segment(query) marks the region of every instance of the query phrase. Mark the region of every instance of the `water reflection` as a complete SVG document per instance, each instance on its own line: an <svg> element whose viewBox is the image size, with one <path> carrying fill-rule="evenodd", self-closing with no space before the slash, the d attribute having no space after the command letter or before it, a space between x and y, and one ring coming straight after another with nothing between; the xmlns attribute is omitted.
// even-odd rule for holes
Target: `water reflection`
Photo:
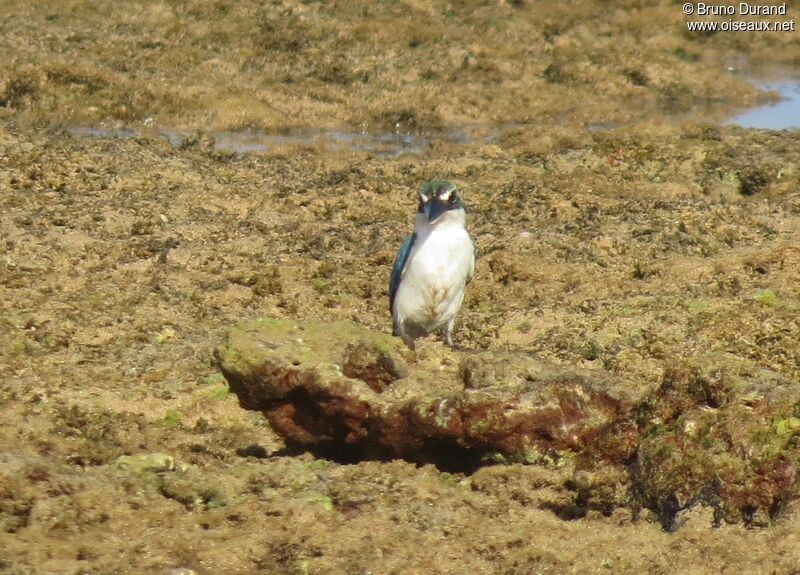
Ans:
<svg viewBox="0 0 800 575"><path fill-rule="evenodd" d="M283 145L319 146L328 151L352 150L370 153L382 157L397 157L407 154L422 155L438 143L460 145L484 144L498 141L505 135L520 129L536 129L532 124L503 123L495 125L460 125L438 130L420 131L403 130L400 126L390 131L380 131L313 128L294 128L282 131L251 129L234 132L211 132L215 149L238 153L262 153ZM781 129L800 129L800 78L783 75L774 80L767 81L751 80L760 90L777 92L782 97L779 101L755 108L735 116L724 123L750 128ZM172 146L180 148L192 134L176 130L152 128L146 120L144 128L74 127L67 130L73 135L113 139L130 139L146 133L156 133L167 139ZM615 122L599 121L585 124L585 128L592 132L612 130L623 125ZM663 121L685 118L686 114L678 116L666 113Z"/></svg>
<svg viewBox="0 0 800 575"><path fill-rule="evenodd" d="M784 80L775 81L757 81L753 83L761 90L776 92L782 97L779 101L758 107L736 116L726 123L748 128L757 128L778 130L783 129L800 129L800 80Z"/></svg>
<svg viewBox="0 0 800 575"><path fill-rule="evenodd" d="M396 157L406 154L423 154L438 142L461 145L490 143L520 125L508 123L495 126L464 125L436 131L416 132L400 130L373 132L365 130L353 131L339 129L295 128L278 132L272 132L265 130L249 129L236 132L211 132L215 149L239 153L262 153L283 145L297 145L320 146L327 150L339 150L344 149L367 152L384 157ZM74 135L113 139L130 139L146 133L156 133L167 139L172 146L180 148L191 133L167 129L145 129L94 127L72 127L67 131Z"/></svg>

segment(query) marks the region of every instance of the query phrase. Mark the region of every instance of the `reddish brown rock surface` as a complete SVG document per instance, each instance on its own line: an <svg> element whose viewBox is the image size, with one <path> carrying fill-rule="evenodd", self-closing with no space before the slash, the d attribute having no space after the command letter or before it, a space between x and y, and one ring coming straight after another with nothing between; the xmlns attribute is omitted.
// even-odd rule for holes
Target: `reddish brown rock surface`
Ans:
<svg viewBox="0 0 800 575"><path fill-rule="evenodd" d="M628 409L630 403L622 400L622 387L605 373L571 369L557 370L521 353L485 352L459 354L438 348L422 358L405 349L401 341L343 322L331 324L267 319L246 323L233 329L217 354L221 369L244 408L262 411L276 430L290 443L339 458L400 458L466 470L484 462L556 462L568 454L578 452Z"/></svg>

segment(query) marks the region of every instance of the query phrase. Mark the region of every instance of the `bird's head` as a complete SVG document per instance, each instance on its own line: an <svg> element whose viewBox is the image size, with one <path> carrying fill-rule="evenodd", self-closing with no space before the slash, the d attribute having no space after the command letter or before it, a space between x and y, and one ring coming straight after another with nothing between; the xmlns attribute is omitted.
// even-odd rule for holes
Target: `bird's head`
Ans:
<svg viewBox="0 0 800 575"><path fill-rule="evenodd" d="M439 180L434 180L424 184L420 190L419 195L419 200L418 213L425 215L429 223L433 224L442 216L448 212L454 210L464 210L464 205L458 195L456 189L455 185L447 181Z"/></svg>

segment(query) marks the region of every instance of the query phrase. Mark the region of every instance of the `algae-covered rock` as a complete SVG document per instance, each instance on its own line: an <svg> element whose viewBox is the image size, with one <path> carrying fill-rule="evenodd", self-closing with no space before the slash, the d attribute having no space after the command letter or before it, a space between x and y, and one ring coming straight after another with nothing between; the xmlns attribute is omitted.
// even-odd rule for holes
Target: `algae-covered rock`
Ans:
<svg viewBox="0 0 800 575"><path fill-rule="evenodd" d="M161 472L172 471L176 469L176 463L174 458L170 455L162 453L145 453L143 454L120 456L114 462L114 466L121 470L130 470L137 473L146 472Z"/></svg>
<svg viewBox="0 0 800 575"><path fill-rule="evenodd" d="M775 375L767 372L758 373L746 381L738 381L716 374L705 374L696 367L677 366L667 370L662 384L640 409L640 440L632 479L643 504L657 511L665 528L674 529L677 512L699 503L714 507L716 523L723 519L729 522L768 522L786 500L795 495L797 471L800 460L798 445L800 438L800 391L793 381L775 381Z"/></svg>
<svg viewBox="0 0 800 575"><path fill-rule="evenodd" d="M404 346L401 340L361 328L349 322L329 323L263 319L247 322L232 329L216 354L219 366L243 407L263 412L287 442L339 458L402 458L456 468L470 468L483 460L528 462L553 461L580 450L630 406L621 385L605 373L550 367L523 353L481 352L443 357L441 362L422 360Z"/></svg>
<svg viewBox="0 0 800 575"><path fill-rule="evenodd" d="M679 527L682 516L700 504L711 508L713 520L766 525L786 501L795 496L800 436L800 390L774 373L764 371L733 377L713 361L696 365L678 362L666 369L662 380L643 395L607 373L546 364L525 353L492 351L413 353L400 340L345 322L332 323L263 319L236 325L216 353L218 364L243 407L263 412L288 443L334 459L352 460L401 458L412 461L433 463L445 469L470 470L484 463L573 464L575 473L568 486L574 493L574 500L556 511L574 517L595 510L608 515L621 506L650 509L667 531Z"/></svg>
<svg viewBox="0 0 800 575"><path fill-rule="evenodd" d="M216 480L208 477L200 469L188 466L173 473L164 475L159 483L159 491L166 498L174 500L189 508L204 509L210 509L224 506L226 502L225 492Z"/></svg>
<svg viewBox="0 0 800 575"><path fill-rule="evenodd" d="M797 385L770 372L762 371L743 378L725 374L723 370L701 362L697 365L678 363L666 369L661 382L634 410L607 428L590 448L582 453L576 465L575 482L577 496L588 507L610 509L621 504L650 509L666 530L677 530L688 511L698 506L707 506L712 510L713 524L742 522L753 525L769 523L785 502L796 495L796 479L800 456L797 448L800 437L800 390ZM628 489L621 492L619 486L623 477Z"/></svg>

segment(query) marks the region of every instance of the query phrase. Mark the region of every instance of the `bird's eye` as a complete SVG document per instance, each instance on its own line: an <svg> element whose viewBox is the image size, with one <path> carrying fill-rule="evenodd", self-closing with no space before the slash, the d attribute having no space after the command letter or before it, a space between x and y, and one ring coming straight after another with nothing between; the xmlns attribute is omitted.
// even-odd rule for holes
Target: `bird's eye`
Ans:
<svg viewBox="0 0 800 575"><path fill-rule="evenodd" d="M450 191L447 196L447 203L451 205L455 203L456 198L456 194L455 191Z"/></svg>

